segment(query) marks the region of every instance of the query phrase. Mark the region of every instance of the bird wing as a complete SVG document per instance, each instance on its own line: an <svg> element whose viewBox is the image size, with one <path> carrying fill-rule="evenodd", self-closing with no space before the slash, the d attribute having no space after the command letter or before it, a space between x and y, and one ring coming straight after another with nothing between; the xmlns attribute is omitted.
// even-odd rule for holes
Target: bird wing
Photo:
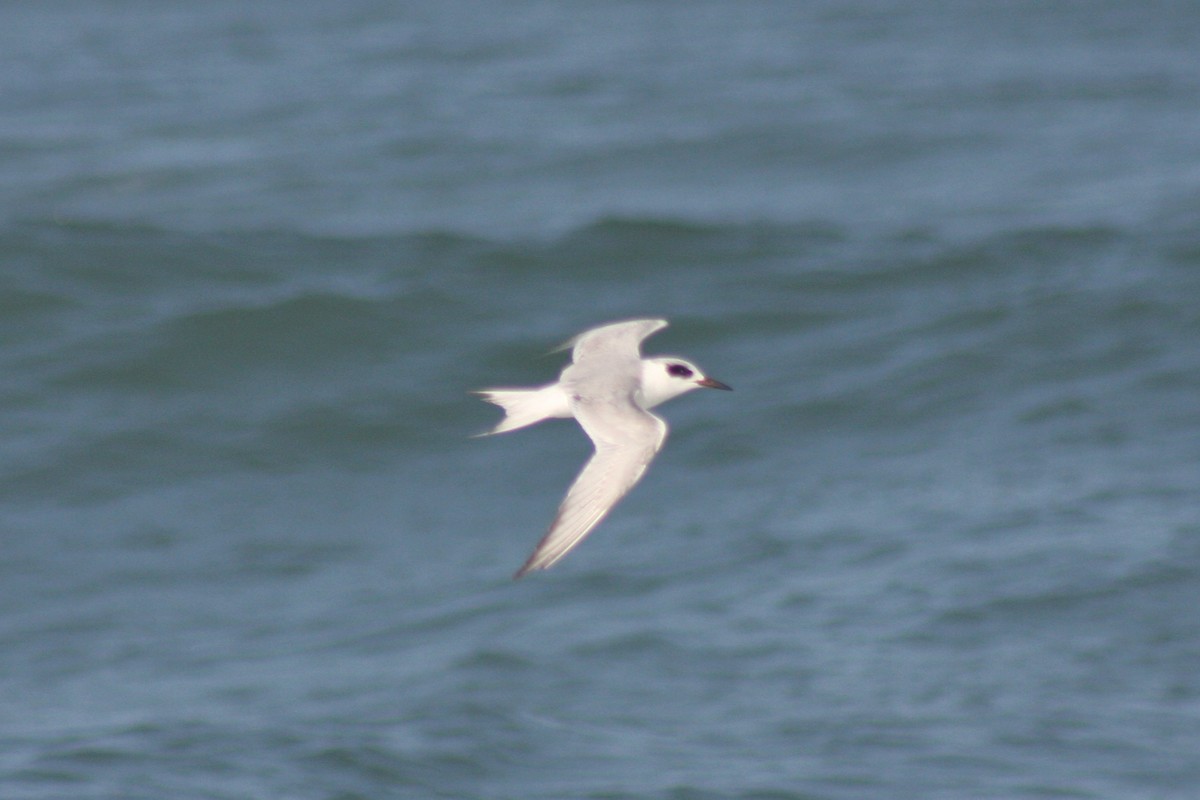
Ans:
<svg viewBox="0 0 1200 800"><path fill-rule="evenodd" d="M572 361L577 364L586 359L617 354L627 357L639 358L640 343L654 333L666 327L669 323L663 319L636 319L606 325L591 329L580 334L567 343L566 347L572 347Z"/></svg>
<svg viewBox="0 0 1200 800"><path fill-rule="evenodd" d="M548 568L561 559L582 541L640 479L649 464L661 448L667 434L667 425L663 420L639 407L633 400L633 383L628 383L623 397L610 394L590 395L578 390L571 397L571 404L576 418L594 443L595 451L568 491L549 529L526 562L514 577L519 578L528 572Z"/></svg>

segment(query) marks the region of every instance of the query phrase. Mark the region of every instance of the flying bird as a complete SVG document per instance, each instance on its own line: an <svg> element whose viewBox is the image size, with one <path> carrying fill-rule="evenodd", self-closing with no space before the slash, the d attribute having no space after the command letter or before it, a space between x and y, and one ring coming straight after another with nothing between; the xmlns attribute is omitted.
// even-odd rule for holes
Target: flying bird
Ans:
<svg viewBox="0 0 1200 800"><path fill-rule="evenodd" d="M668 424L648 410L668 400L698 388L730 390L729 386L705 375L693 363L675 356L642 357L640 343L669 324L664 319L640 319L610 323L584 331L559 349L572 349L572 362L561 373L558 381L541 387L484 389L474 392L484 400L502 407L506 415L493 429L480 435L493 435L523 428L550 418L574 418L593 442L595 452L568 490L548 530L526 562L514 575L514 580L532 571L547 569L569 554L607 515L617 503L638 482L666 439Z"/></svg>

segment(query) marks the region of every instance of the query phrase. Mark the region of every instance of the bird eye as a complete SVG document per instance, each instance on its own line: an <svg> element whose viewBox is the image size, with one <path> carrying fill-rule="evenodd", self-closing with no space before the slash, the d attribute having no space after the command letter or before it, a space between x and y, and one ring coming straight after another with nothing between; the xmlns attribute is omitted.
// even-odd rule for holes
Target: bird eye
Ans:
<svg viewBox="0 0 1200 800"><path fill-rule="evenodd" d="M681 364L671 364L667 366L667 371L670 375L683 378L689 378L693 376L693 370L686 366Z"/></svg>

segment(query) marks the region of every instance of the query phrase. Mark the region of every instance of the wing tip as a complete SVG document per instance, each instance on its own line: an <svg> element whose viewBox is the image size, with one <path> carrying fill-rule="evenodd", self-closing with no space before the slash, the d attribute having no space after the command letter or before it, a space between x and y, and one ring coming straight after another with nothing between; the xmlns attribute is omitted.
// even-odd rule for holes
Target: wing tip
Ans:
<svg viewBox="0 0 1200 800"><path fill-rule="evenodd" d="M547 569L555 563L558 559L553 559L548 561L536 550L526 561L512 576L513 581L519 580L531 572L540 571Z"/></svg>
<svg viewBox="0 0 1200 800"><path fill-rule="evenodd" d="M669 326L668 319L660 317L643 317L641 318L631 318L607 323L590 328L576 335L552 351L556 352L573 349L579 343L590 335L602 330L619 327L633 327L642 328L638 338L638 342L643 341L659 331Z"/></svg>

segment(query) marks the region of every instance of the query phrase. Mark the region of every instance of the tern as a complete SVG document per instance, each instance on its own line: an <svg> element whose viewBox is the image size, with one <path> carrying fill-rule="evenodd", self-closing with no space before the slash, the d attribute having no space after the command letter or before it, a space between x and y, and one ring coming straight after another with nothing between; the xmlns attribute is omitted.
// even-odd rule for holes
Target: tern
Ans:
<svg viewBox="0 0 1200 800"><path fill-rule="evenodd" d="M486 436L520 429L553 418L574 418L593 442L595 452L568 490L548 530L522 567L513 576L516 580L530 572L551 567L571 552L608 514L639 480L666 440L668 425L648 410L668 400L698 388L731 390L730 386L709 377L688 360L673 356L642 357L639 346L646 338L669 325L665 319L638 319L611 323L584 331L558 349L572 349L572 361L561 373L557 382L535 388L497 388L474 391L484 400L502 407L506 415Z"/></svg>

